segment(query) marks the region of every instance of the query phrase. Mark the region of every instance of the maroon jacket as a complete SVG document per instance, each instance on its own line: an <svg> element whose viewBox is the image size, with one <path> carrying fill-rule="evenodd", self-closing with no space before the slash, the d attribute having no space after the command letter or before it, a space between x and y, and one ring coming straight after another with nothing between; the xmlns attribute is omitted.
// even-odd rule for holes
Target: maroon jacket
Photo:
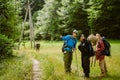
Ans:
<svg viewBox="0 0 120 80"><path fill-rule="evenodd" d="M105 49L104 44L101 38L98 42L97 40L96 51L96 59L99 60L103 60L105 56L100 54L102 53L101 52Z"/></svg>

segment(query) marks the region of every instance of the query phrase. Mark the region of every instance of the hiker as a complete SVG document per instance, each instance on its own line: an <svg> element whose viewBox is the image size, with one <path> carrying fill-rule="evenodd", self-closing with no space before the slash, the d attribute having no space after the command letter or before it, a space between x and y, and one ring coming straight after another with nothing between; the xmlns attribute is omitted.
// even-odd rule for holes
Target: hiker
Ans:
<svg viewBox="0 0 120 80"><path fill-rule="evenodd" d="M63 50L62 50L64 55L63 60L64 60L64 64L65 72L67 73L71 73L71 69L72 59L72 55L74 54L72 54L74 50L76 50L77 39L76 38L78 31L77 30L73 30L73 31L72 35L62 36L59 37L63 40L64 40L65 44L64 42Z"/></svg>
<svg viewBox="0 0 120 80"><path fill-rule="evenodd" d="M81 58L83 71L85 75L86 78L89 78L90 68L90 56L93 56L94 54L91 55L90 52L89 45L90 45L93 52L92 43L91 45L90 41L86 40L83 34L82 34L80 38L81 43L80 44L79 46L78 44L78 48L81 52Z"/></svg>
<svg viewBox="0 0 120 80"><path fill-rule="evenodd" d="M101 72L101 76L100 74L101 77L106 76L107 72L107 70L105 60L105 55L101 55L102 52L105 48L104 44L100 35L101 34L96 34L97 43L96 44L96 60L99 60L99 64Z"/></svg>
<svg viewBox="0 0 120 80"><path fill-rule="evenodd" d="M96 37L94 34L90 34L87 39L92 43L92 46L95 46L96 44L96 40L97 42Z"/></svg>

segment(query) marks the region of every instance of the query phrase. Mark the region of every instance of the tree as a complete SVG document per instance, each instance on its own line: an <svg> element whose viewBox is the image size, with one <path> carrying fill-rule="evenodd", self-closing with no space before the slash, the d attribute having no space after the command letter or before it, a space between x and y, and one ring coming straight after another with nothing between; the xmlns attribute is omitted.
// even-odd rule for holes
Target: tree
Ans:
<svg viewBox="0 0 120 80"><path fill-rule="evenodd" d="M103 6L101 8L101 12L102 12L100 17L96 20L96 23L98 23L96 26L95 30L98 32L101 32L101 34L109 38L118 39L120 39L120 31L119 33L120 27L120 15L119 17L120 11L119 13L120 9L120 5L119 7L120 1L120 0L104 0L103 2ZM98 26L102 27L101 28L100 30Z"/></svg>
<svg viewBox="0 0 120 80"><path fill-rule="evenodd" d="M10 1L6 0L0 0L0 34L4 34L5 35L9 38L15 39L19 38L17 37L19 34L19 29L18 31L19 27L17 27L20 20L20 17L18 16L19 12L19 7L15 5L19 5L19 1L9 0Z"/></svg>
<svg viewBox="0 0 120 80"><path fill-rule="evenodd" d="M57 14L56 9L57 11L60 5L60 0L46 0L45 3L44 7L43 8L43 9L38 12L37 23L36 24L39 28L39 29L38 33L42 34L43 33L44 34L46 38L51 38L53 40L56 36L56 34L58 27L57 23L58 19L58 18Z"/></svg>
<svg viewBox="0 0 120 80"><path fill-rule="evenodd" d="M44 0L29 0L30 2L31 4L32 11L31 12L33 16L35 14L33 13L37 13L35 12L42 9L44 4ZM21 1L23 6L22 9L21 15L24 20L24 17L25 15L27 2L28 0L22 0Z"/></svg>
<svg viewBox="0 0 120 80"><path fill-rule="evenodd" d="M100 9L101 11L102 0L90 0L88 4L87 2L87 6L88 6L86 9L88 16L88 24L90 28L90 32L93 33L95 33L94 22L100 15L100 11L101 13Z"/></svg>
<svg viewBox="0 0 120 80"><path fill-rule="evenodd" d="M10 57L12 55L13 51L12 49L13 45L13 41L10 39L14 39L14 40L18 39L19 35L19 29L18 25L20 21L19 13L19 9L20 3L19 1L11 0L0 0L0 43L1 41L0 46L0 59L3 58L8 57L6 56Z"/></svg>
<svg viewBox="0 0 120 80"><path fill-rule="evenodd" d="M83 33L87 35L89 34L89 29L87 21L87 12L83 10L83 9L82 5L83 6L79 1L80 0L65 0L67 1L63 0L50 0L52 1L46 0L43 9L38 12L37 22L36 25L39 26L39 31L37 32L41 31L46 33L47 36L48 34L50 38L51 36L52 41L54 39L58 39L60 34L64 35L70 33L75 29L76 29Z"/></svg>
<svg viewBox="0 0 120 80"><path fill-rule="evenodd" d="M78 29L76 30L82 31L83 34L88 35L89 33L89 29L87 21L87 12L83 10L83 6L82 8L83 4L82 3L81 4L79 0L72 1L74 0L70 1L72 0L68 0L66 1L63 0L61 1L62 5L59 9L58 11L59 19L59 25L62 31L62 32L67 33L72 32L73 29Z"/></svg>
<svg viewBox="0 0 120 80"><path fill-rule="evenodd" d="M89 25L94 29L94 33L99 33L107 37L107 38L120 39L120 34L119 29L120 31L120 18L119 13L120 15L119 9L120 11L120 5L119 7L120 1L118 0L100 0L94 1L96 0L91 0L90 3L92 3L88 9L90 10L88 11L89 17Z"/></svg>
<svg viewBox="0 0 120 80"><path fill-rule="evenodd" d="M0 46L0 60L6 57L10 57L11 56L13 52L12 47L13 47L13 43L11 42L14 42L10 39L8 39L5 35L1 35L0 33L0 43L1 41Z"/></svg>

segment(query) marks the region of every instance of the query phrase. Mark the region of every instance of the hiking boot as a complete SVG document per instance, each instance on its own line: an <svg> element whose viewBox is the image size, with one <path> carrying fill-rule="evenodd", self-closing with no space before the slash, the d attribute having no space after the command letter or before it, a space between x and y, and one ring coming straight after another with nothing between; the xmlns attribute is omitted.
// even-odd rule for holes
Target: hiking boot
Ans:
<svg viewBox="0 0 120 80"><path fill-rule="evenodd" d="M106 75L106 73L101 73L100 77L105 77Z"/></svg>
<svg viewBox="0 0 120 80"><path fill-rule="evenodd" d="M84 77L89 78L89 74L88 73L84 75L86 76Z"/></svg>

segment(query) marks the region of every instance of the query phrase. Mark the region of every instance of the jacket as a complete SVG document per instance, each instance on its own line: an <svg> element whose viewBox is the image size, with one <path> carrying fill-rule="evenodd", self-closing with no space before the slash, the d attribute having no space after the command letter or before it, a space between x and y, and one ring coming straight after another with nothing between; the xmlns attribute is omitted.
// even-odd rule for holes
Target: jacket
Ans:
<svg viewBox="0 0 120 80"><path fill-rule="evenodd" d="M105 49L104 44L101 38L98 42L97 40L96 49L96 59L99 60L97 59L102 60L103 60L105 56L100 54L102 53L101 52Z"/></svg>
<svg viewBox="0 0 120 80"><path fill-rule="evenodd" d="M68 35L66 36L62 36L62 38L61 38L65 43L66 48L65 46L64 49L64 50L70 52L72 52L72 49L75 48L76 48L77 41L76 37L75 39L72 35Z"/></svg>
<svg viewBox="0 0 120 80"><path fill-rule="evenodd" d="M82 42L81 40L80 46L79 44L78 48L81 52L81 55L84 56L90 56L89 49L89 44L87 40L85 38Z"/></svg>

